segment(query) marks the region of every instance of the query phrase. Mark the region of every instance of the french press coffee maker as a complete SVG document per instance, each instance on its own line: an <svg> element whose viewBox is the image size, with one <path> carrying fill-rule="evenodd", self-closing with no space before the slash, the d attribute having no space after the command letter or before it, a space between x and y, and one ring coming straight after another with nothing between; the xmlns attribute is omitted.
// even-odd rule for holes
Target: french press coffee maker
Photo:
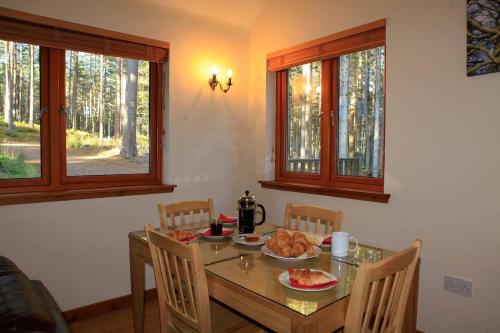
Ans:
<svg viewBox="0 0 500 333"><path fill-rule="evenodd" d="M250 196L248 189L244 195L240 195L238 202L239 205L238 210L238 229L240 234L247 233L254 233L256 225L262 225L265 221L266 215L265 208L260 204L256 204L255 196ZM256 222L256 208L259 206L262 212L262 218L260 222Z"/></svg>

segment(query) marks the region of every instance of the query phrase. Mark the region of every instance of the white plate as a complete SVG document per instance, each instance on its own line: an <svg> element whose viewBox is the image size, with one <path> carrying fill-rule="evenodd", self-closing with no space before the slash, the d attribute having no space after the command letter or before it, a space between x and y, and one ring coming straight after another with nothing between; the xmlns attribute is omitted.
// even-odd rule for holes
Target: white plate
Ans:
<svg viewBox="0 0 500 333"><path fill-rule="evenodd" d="M223 228L223 232L226 231L233 231L233 233L225 235L213 236L206 236L202 234L211 229L209 228L205 228L207 229L202 229L198 231L199 236L203 237L210 240L220 240L224 239L228 237L232 237L234 232L234 230L229 228Z"/></svg>
<svg viewBox="0 0 500 333"><path fill-rule="evenodd" d="M336 285L337 284L328 286L321 288L303 288L293 287L290 283L289 277L289 273L290 272L286 271L280 274L278 279L281 284L291 289L302 291L322 291L330 289L336 286ZM330 280L330 281L337 280L337 278L332 274L324 271L311 269L311 271L319 271L324 273Z"/></svg>
<svg viewBox="0 0 500 333"><path fill-rule="evenodd" d="M307 252L297 257L286 257L280 256L275 253L266 246L268 245L262 245L261 250L264 254L278 259L290 261L296 261L308 259L318 257L321 253L322 252L320 248L316 246L313 246L314 250L314 251L313 255L309 256L307 256Z"/></svg>
<svg viewBox="0 0 500 333"><path fill-rule="evenodd" d="M235 243L243 245L251 246L255 246L262 245L264 244L266 240L267 240L272 237L268 235L253 235L255 236L259 236L260 238L261 239L255 242L248 242L245 240L245 234L239 234L241 235L236 235L232 238ZM246 235L250 235L251 234L246 234Z"/></svg>

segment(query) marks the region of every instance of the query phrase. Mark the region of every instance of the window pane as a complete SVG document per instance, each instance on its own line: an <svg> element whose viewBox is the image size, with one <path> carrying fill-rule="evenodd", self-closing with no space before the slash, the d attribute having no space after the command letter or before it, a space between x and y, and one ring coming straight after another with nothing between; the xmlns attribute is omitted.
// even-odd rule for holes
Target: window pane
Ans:
<svg viewBox="0 0 500 333"><path fill-rule="evenodd" d="M69 176L149 173L150 128L149 123L149 62L106 56L74 51L66 51L66 134L67 172Z"/></svg>
<svg viewBox="0 0 500 333"><path fill-rule="evenodd" d="M378 178L383 176L384 122L384 65L384 47L380 47L346 55L339 58L339 116L337 148L338 158L337 165L338 175L347 176L357 176Z"/></svg>
<svg viewBox="0 0 500 333"><path fill-rule="evenodd" d="M320 173L320 123L321 101L321 61L319 61L290 68L287 72L287 140L286 163L287 171L297 172L316 173Z"/></svg>
<svg viewBox="0 0 500 333"><path fill-rule="evenodd" d="M5 41L0 41L0 156L0 179L31 178L40 178L41 174L40 95L40 47L32 45Z"/></svg>

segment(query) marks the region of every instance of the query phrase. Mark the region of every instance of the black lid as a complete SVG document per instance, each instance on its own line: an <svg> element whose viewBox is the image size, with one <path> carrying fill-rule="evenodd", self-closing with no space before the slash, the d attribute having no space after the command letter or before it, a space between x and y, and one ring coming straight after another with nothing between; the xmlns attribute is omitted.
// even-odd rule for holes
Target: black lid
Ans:
<svg viewBox="0 0 500 333"><path fill-rule="evenodd" d="M256 200L254 195L249 195L249 191L247 189L245 192L245 195L241 195L238 200L238 203L241 205L254 205Z"/></svg>

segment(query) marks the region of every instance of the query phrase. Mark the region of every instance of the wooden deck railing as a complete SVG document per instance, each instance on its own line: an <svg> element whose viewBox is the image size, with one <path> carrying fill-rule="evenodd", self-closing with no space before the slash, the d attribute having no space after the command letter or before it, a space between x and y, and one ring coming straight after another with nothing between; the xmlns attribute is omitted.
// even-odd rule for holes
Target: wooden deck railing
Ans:
<svg viewBox="0 0 500 333"><path fill-rule="evenodd" d="M287 159L287 171L292 172L319 173L320 169L320 159L307 159L296 158L292 159ZM355 157L351 158L343 158L339 159L339 163L338 174L344 176L360 176L360 157Z"/></svg>

